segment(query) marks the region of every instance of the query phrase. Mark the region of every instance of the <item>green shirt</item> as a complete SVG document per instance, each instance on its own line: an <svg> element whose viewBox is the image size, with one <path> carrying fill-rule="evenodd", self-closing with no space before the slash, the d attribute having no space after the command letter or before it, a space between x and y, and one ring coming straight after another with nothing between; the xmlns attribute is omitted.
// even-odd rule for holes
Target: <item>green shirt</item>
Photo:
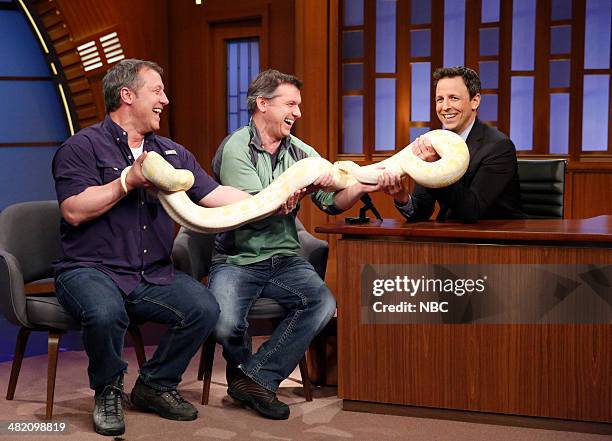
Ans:
<svg viewBox="0 0 612 441"><path fill-rule="evenodd" d="M239 129L226 137L218 149L213 159L213 171L220 184L234 187L255 195L269 185L295 162L307 157L320 156L313 148L291 135L282 140L275 158L263 148L257 128L251 119L250 124ZM299 207L292 214L272 216L243 226L231 231L219 234L216 241L213 262L217 263L222 262L240 265L245 265L265 260L275 255L296 256L300 247L295 222L295 214ZM333 204L334 192L315 191L311 196L314 203L321 209L330 214L337 214L341 212Z"/></svg>

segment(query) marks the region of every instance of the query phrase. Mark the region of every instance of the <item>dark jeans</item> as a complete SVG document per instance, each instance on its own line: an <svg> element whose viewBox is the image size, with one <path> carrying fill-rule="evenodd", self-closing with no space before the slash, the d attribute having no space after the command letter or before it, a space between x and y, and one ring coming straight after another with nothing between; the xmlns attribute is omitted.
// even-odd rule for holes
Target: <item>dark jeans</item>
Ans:
<svg viewBox="0 0 612 441"><path fill-rule="evenodd" d="M301 257L295 256L275 256L265 261L243 266L228 264L215 264L212 268L209 277L209 286L221 308L221 314L215 331L218 341L223 345L225 357L231 367L238 367L256 382L267 389L275 392L282 381L287 378L299 362L313 339L324 327L335 313L336 303L332 293L315 271L311 264ZM248 325L247 318L250 308L258 297L267 297L275 300L287 310L287 315L276 328L269 340L264 343L255 354L251 354L251 340L247 331Z"/></svg>
<svg viewBox="0 0 612 441"><path fill-rule="evenodd" d="M219 315L219 306L206 287L184 273L176 272L174 281L169 285L155 285L142 281L133 292L125 297L110 277L95 269L81 268L61 273L56 280L56 289L59 302L82 324L84 346L89 359L88 371L91 389L97 389L111 383L118 375L126 371L127 363L121 358L125 333L130 322L141 323L148 321L170 325L168 331L164 334L154 355L140 368L140 377L146 384L159 390L170 390L176 388L191 359L213 329Z"/></svg>

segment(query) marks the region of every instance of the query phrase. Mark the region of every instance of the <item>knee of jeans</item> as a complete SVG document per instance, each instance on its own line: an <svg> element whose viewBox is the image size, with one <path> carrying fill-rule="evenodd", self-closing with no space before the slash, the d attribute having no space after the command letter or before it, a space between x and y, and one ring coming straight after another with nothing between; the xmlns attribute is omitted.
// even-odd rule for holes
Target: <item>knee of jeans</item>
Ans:
<svg viewBox="0 0 612 441"><path fill-rule="evenodd" d="M336 308L336 301L334 296L328 288L324 285L320 292L319 300L317 304L317 308L319 311L321 317L325 319L329 319L335 314Z"/></svg>
<svg viewBox="0 0 612 441"><path fill-rule="evenodd" d="M221 342L227 341L235 338L239 338L243 336L246 331L246 324L241 323L237 320L232 317L222 313L219 318L216 325L215 332L217 340Z"/></svg>
<svg viewBox="0 0 612 441"><path fill-rule="evenodd" d="M200 321L203 325L208 326L212 323L216 323L219 317L220 311L219 305L213 296L208 292L198 298L198 300L189 310L188 316L191 321Z"/></svg>
<svg viewBox="0 0 612 441"><path fill-rule="evenodd" d="M129 317L123 305L119 304L104 304L102 303L94 309L84 312L83 321L83 325L89 327L93 327L101 329L109 329L114 326L127 327L129 323Z"/></svg>

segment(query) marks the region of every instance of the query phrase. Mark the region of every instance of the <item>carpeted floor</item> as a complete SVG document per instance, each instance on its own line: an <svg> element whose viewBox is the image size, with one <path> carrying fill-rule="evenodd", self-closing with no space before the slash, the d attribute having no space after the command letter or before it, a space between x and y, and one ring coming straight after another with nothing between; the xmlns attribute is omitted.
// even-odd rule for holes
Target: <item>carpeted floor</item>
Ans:
<svg viewBox="0 0 612 441"><path fill-rule="evenodd" d="M126 411L126 434L119 438L127 441L148 440L178 441L185 440L347 440L474 441L612 441L609 436L468 423L440 420L359 413L343 411L333 388L316 390L314 402L306 402L301 395L298 370L282 384L279 397L291 405L291 415L288 421L272 421L264 419L234 403L226 394L223 359L218 345L209 406L197 405L200 412L199 418L192 422L177 422L165 420L153 414L146 414L130 410ZM46 371L47 356L30 357L24 361L14 401L4 400L10 369L10 362L0 363L0 440L92 440L105 438L94 433L91 426L92 393L87 384L87 362L84 352L65 352L60 355L55 396L54 421L67 423L67 433L60 435L36 433L8 433L8 423L18 421L43 421L45 409ZM180 387L185 398L194 403L199 403L202 383L196 380L198 356L192 362ZM136 377L136 369L132 369L126 377L126 391L130 392ZM131 366L136 366L133 349L126 349L125 356Z"/></svg>

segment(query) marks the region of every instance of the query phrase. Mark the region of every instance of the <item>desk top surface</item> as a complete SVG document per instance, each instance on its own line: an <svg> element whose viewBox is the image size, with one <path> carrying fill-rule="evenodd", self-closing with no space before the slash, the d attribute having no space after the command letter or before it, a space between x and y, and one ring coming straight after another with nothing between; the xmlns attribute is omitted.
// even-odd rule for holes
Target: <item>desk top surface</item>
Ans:
<svg viewBox="0 0 612 441"><path fill-rule="evenodd" d="M474 224L468 224L453 222L425 222L411 223L393 219L386 219L365 224L352 225L341 222L316 227L315 232L322 233L341 234L345 236L391 236L413 238L452 239L477 239L558 242L595 242L612 244L612 215L603 215L586 219L536 219L514 220L484 220Z"/></svg>

